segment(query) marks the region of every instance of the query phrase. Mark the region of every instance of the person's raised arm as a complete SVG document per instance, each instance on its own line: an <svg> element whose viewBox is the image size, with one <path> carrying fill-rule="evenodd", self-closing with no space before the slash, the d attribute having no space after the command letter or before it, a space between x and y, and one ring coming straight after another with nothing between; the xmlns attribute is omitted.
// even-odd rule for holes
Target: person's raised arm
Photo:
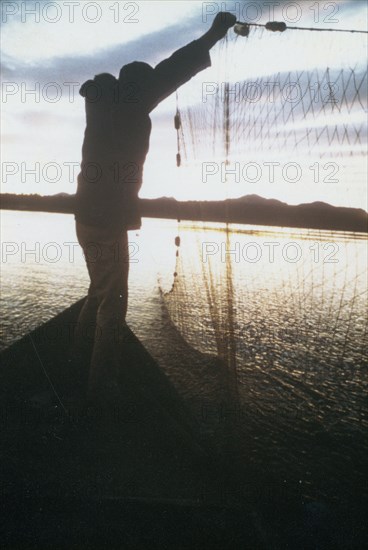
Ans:
<svg viewBox="0 0 368 550"><path fill-rule="evenodd" d="M161 101L167 97L183 84L200 71L210 66L211 62L209 54L209 50L220 40L225 36L227 32L236 22L236 17L232 14L228 12L220 12L215 18L209 30L198 39L193 41L187 45L174 52L169 58L164 60L156 66L153 72L154 81L150 94L150 106L149 110L151 110Z"/></svg>

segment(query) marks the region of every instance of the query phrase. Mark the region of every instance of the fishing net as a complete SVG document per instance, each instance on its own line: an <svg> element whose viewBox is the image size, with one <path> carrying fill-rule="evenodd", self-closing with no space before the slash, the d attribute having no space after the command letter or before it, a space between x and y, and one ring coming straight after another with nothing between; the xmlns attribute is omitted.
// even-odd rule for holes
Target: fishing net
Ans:
<svg viewBox="0 0 368 550"><path fill-rule="evenodd" d="M206 175L212 185L224 183L226 172L222 163L227 163L234 172L236 162L244 164L251 161L265 163L292 161L300 165L304 184L318 183L316 168L308 169L315 162L334 160L339 164L334 168L339 177L333 178L332 162L325 182L338 183L341 190L354 173L355 186L364 185L367 135L365 120L367 105L367 72L365 61L366 35L335 33L316 33L305 31L287 30L283 33L274 33L262 28L251 29L248 38L232 34L213 49L211 68L196 77L179 91L182 126L180 136L182 157L187 167L197 167L200 178ZM243 193L245 184L282 185L281 178L275 164L275 179L270 178L271 169L249 172L247 179L240 166ZM204 171L203 163L214 160L218 165ZM298 181L297 174L284 175L284 179ZM228 185L237 183L233 173L228 178ZM333 201L336 185L326 197Z"/></svg>
<svg viewBox="0 0 368 550"><path fill-rule="evenodd" d="M305 430L305 424L340 429L344 422L358 429L368 424L362 404L367 382L365 367L367 363L367 251L365 235L360 234L260 226L235 226L229 216L226 223L178 222L178 236L171 249L176 262L174 274L160 276L160 288L164 308L171 321L189 345L206 356L213 355L221 361L226 374L222 398L226 408L217 408L217 420L221 417L228 433L245 426L248 434L272 431L274 442L282 457L285 432ZM366 35L360 34L287 30L281 33L248 26L247 36L231 33L211 51L212 67L194 78L179 90L175 123L178 137L178 177L183 185L206 184L212 196L224 199L250 195L245 205L257 204L255 193L265 197L280 198L291 204L299 204L301 196L337 205L354 203L353 198L365 196L367 77L365 62ZM289 175L275 169L291 162ZM263 459L274 460L263 448ZM252 446L247 445L247 457L251 456ZM198 380L199 387L206 386L206 380ZM255 461L260 459L255 449Z"/></svg>

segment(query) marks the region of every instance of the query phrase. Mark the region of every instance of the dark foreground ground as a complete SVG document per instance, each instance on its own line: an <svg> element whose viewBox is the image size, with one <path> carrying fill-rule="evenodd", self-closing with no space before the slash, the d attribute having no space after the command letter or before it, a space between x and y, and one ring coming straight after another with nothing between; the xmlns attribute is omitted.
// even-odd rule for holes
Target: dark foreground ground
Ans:
<svg viewBox="0 0 368 550"><path fill-rule="evenodd" d="M288 493L269 477L247 469L237 462L229 447L225 453L202 434L173 386L135 336L128 331L121 350L121 401L87 409L77 400L67 400L71 387L83 383L92 341L87 344L85 362L77 381L68 361L74 326L82 301L73 306L1 353L0 394L2 438L1 447L1 547L12 549L50 548L87 549L120 548L299 549L359 549L365 547L364 504L357 501L354 508L343 508L303 499ZM51 387L51 383L60 398L60 403Z"/></svg>

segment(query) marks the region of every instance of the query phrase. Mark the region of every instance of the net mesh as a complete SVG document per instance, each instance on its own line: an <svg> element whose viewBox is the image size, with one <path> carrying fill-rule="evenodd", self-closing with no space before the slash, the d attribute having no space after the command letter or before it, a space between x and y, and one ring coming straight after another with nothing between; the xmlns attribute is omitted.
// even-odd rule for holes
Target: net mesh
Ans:
<svg viewBox="0 0 368 550"><path fill-rule="evenodd" d="M265 191L273 182L285 190L284 198L292 196L296 192L283 181L279 170L273 169L277 177L269 179L271 167L263 164L275 162L281 164L291 160L299 165L303 184L320 183L339 183L324 191L323 198L337 204L336 194L353 189L356 194L364 188L367 133L365 121L367 109L367 70L364 62L367 39L365 35L343 35L336 33L314 33L290 30L281 34L258 28L251 30L248 38L231 34L214 49L211 69L206 71L206 80L201 73L179 91L182 121L181 146L188 176L203 178L203 162L214 161L218 163L210 180L213 185L224 183L225 177L218 165L225 162L232 168L239 161L241 170L246 162L257 161L263 168L260 175L249 173L249 179L241 173L242 189L237 188L233 176L231 194L244 191L244 184L258 184L259 189ZM316 177L317 164L312 168L314 162L325 168L325 173ZM327 167L321 162L336 161ZM350 183L353 174L354 186Z"/></svg>
<svg viewBox="0 0 368 550"><path fill-rule="evenodd" d="M222 416L224 432L245 445L248 459L253 454L249 439L239 437L239 431L246 430L247 434L272 430L274 444L282 457L286 429L295 432L295 453L304 453L297 445L298 430L318 425L340 430L340 420L359 429L368 424L362 398L368 385L365 367L367 363L367 247L364 235L261 227L236 227L229 224L179 223L180 246L175 247L176 265L171 287L161 286L163 303L170 318L190 346L204 354L212 354L221 360L227 372L222 400L231 412ZM367 70L361 61L366 45L366 36L298 32L272 33L257 27L245 38L234 34L217 45L212 55L212 68L204 75L198 75L179 91L179 145L182 158L181 181L203 181L203 163L233 168L235 162L280 163L292 160L300 166L303 174L298 186L314 187L312 197L320 197L333 204L349 203L349 194L364 197L367 132L364 121L367 109ZM237 189L230 173L219 168L214 179L206 183L213 189L220 188L224 199L255 192L254 182L241 182ZM297 202L296 184L276 178L271 183L268 171L264 182L261 178L256 189L270 197L281 191L289 203ZM338 182L328 178L323 186L315 186L315 173L309 166L320 166L324 159L340 169ZM246 422L234 422L234 409L240 415L246 405ZM262 460L270 463L275 459L262 449ZM254 448L254 461L261 461L260 456ZM287 438L288 449L294 443Z"/></svg>

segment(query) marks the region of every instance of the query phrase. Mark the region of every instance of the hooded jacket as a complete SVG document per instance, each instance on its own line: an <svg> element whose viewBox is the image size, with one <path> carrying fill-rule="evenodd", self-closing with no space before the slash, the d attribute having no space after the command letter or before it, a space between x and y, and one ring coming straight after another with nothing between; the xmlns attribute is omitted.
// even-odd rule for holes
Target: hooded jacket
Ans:
<svg viewBox="0 0 368 550"><path fill-rule="evenodd" d="M142 184L144 162L148 152L151 129L151 120L149 114L160 102L200 71L211 65L208 49L199 41L195 40L179 50L153 68L146 63L134 62L122 67L118 80L110 74L105 73L85 82L80 89L80 95L85 99L86 117L86 126L82 150L81 172L78 176L75 217L77 221L86 225L127 229L138 229L142 225L138 207L138 193Z"/></svg>

